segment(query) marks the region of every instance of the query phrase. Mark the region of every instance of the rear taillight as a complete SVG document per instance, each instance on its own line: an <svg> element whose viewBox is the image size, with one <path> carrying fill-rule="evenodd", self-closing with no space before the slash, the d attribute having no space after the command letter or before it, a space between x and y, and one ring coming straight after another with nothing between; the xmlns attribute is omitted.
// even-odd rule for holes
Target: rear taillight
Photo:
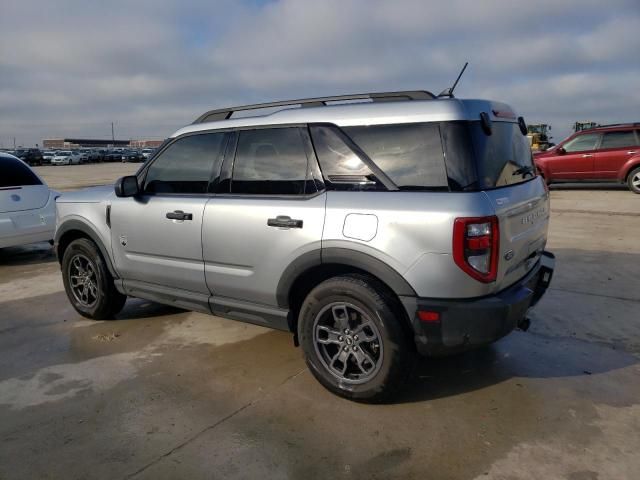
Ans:
<svg viewBox="0 0 640 480"><path fill-rule="evenodd" d="M469 275L480 282L489 283L496 280L498 264L499 240L499 224L496 216L482 217L458 218L454 220L453 245L453 257L456 264Z"/></svg>

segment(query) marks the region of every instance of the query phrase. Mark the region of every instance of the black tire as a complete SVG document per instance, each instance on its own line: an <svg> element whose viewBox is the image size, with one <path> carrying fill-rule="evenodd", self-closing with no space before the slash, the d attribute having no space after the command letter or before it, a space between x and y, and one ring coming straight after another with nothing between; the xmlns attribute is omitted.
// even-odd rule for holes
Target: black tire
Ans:
<svg viewBox="0 0 640 480"><path fill-rule="evenodd" d="M628 187L633 193L640 194L640 166L629 173L627 180Z"/></svg>
<svg viewBox="0 0 640 480"><path fill-rule="evenodd" d="M317 380L330 391L344 398L363 402L378 403L391 400L404 384L413 367L415 356L415 351L402 324L405 320L397 302L378 281L369 277L357 275L345 275L326 280L312 290L302 304L299 316L298 333L306 363ZM334 331L330 334L332 339L339 340L328 345L330 339L319 338L320 329L334 329L344 333L348 331L337 327L344 317L355 330L346 335L337 337ZM365 319L359 323L374 324L375 330L369 329L366 334L358 325L358 319ZM362 364L368 367L369 373L365 373L359 362L363 353L368 356ZM364 338L377 336L379 340L370 342L353 334L359 331ZM339 359L335 362L330 359L343 355L348 355L344 363ZM335 366L342 367L343 375L335 371ZM324 321L336 322L328 328ZM361 378L355 379L357 375L357 370L361 370ZM359 352L346 352L355 349Z"/></svg>
<svg viewBox="0 0 640 480"><path fill-rule="evenodd" d="M123 307L127 297L116 290L112 277L95 243L85 237L72 241L64 252L61 269L62 269L64 287L69 300L77 312L83 316L92 319L101 320L112 319ZM82 285L85 279L77 280L81 271L86 273L86 283ZM84 292L87 296L86 301L83 301L83 294L78 292ZM77 266L81 265L80 271Z"/></svg>

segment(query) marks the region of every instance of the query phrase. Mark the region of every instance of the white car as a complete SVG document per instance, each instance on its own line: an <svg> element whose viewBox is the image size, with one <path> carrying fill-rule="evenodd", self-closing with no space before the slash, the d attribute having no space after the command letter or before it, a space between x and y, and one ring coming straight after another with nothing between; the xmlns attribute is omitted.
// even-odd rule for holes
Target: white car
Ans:
<svg viewBox="0 0 640 480"><path fill-rule="evenodd" d="M51 165L61 165L82 164L82 157L80 153L72 151L58 151L53 157L51 161Z"/></svg>
<svg viewBox="0 0 640 480"><path fill-rule="evenodd" d="M0 152L0 248L52 240L54 236L55 224L55 199L60 195L57 191L50 190L44 181L25 163L16 157Z"/></svg>
<svg viewBox="0 0 640 480"><path fill-rule="evenodd" d="M141 152L145 160L152 156L155 151L155 149L149 148L145 148Z"/></svg>
<svg viewBox="0 0 640 480"><path fill-rule="evenodd" d="M51 164L51 162L54 156L55 156L55 152L53 151L44 151L42 155L43 157L43 163L46 164Z"/></svg>

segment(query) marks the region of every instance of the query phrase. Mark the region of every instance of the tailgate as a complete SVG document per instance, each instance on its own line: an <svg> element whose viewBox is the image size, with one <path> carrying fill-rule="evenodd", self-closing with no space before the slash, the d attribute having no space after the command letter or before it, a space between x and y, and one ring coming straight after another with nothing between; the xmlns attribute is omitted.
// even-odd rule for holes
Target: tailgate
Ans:
<svg viewBox="0 0 640 480"><path fill-rule="evenodd" d="M502 188L485 191L493 205L499 221L500 235L500 245L498 271L495 285L496 291L503 290L526 275L537 263L546 245L549 219L549 194L540 177L530 181Z"/></svg>

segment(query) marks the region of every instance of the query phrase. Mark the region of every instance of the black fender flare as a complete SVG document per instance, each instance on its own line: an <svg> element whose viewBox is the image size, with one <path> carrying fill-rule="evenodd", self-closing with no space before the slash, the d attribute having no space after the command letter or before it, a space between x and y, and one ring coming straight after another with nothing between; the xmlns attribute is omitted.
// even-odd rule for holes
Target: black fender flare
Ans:
<svg viewBox="0 0 640 480"><path fill-rule="evenodd" d="M331 247L314 250L306 253L297 258L289 264L282 274L277 287L276 294L277 304L282 308L289 308L289 294L292 287L298 279L302 275L311 268L323 265L343 265L356 268L370 274L386 284L398 297L414 297L418 295L411 285L393 268L381 260L362 252L344 248Z"/></svg>
<svg viewBox="0 0 640 480"><path fill-rule="evenodd" d="M108 268L110 273L114 279L120 278L119 276L114 268L109 254L100 237L93 228L80 220L70 219L61 224L56 230L54 238L54 248L59 262L62 263L62 255L60 255L59 248L60 239L69 232L74 231L79 231L85 236L91 239L97 246Z"/></svg>

